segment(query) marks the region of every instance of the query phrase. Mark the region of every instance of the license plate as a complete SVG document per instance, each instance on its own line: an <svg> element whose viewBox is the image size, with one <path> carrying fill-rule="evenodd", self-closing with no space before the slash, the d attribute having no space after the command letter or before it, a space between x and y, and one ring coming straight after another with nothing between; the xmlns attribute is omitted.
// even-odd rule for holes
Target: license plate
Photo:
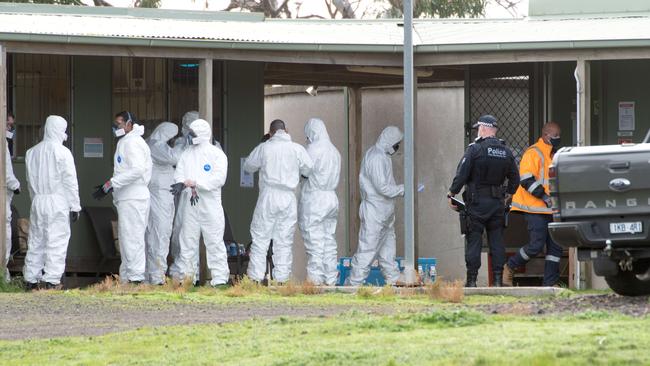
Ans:
<svg viewBox="0 0 650 366"><path fill-rule="evenodd" d="M621 223L610 223L610 234L632 234L641 233L643 230L642 226L642 222L625 222Z"/></svg>

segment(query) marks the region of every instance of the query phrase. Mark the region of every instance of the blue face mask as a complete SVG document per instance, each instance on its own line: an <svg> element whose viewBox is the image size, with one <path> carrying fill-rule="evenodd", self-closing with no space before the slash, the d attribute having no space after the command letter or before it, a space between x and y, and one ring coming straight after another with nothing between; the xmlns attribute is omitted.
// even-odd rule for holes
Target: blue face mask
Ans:
<svg viewBox="0 0 650 366"><path fill-rule="evenodd" d="M197 138L197 135L192 131L190 131L187 136L186 139L187 139L187 143L188 145L192 145L199 144L199 142Z"/></svg>

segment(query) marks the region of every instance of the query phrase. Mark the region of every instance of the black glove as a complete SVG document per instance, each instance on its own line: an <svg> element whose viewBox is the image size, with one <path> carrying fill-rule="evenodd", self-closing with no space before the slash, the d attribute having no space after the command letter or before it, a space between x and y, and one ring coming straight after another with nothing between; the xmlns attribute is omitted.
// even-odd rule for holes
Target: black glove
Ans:
<svg viewBox="0 0 650 366"><path fill-rule="evenodd" d="M72 223L73 223L77 222L80 216L80 213L78 212L73 211L71 212L70 213L70 219Z"/></svg>
<svg viewBox="0 0 650 366"><path fill-rule="evenodd" d="M198 202L199 201L199 197L196 191L196 189L192 188L192 194L190 200L191 206L195 206Z"/></svg>
<svg viewBox="0 0 650 366"><path fill-rule="evenodd" d="M102 199L110 193L113 189L111 185L110 184L110 180L105 183L94 187L96 190L92 193L92 197L96 200L100 200Z"/></svg>
<svg viewBox="0 0 650 366"><path fill-rule="evenodd" d="M20 188L18 188L13 191L13 192L15 195L19 195L21 192Z"/></svg>
<svg viewBox="0 0 650 366"><path fill-rule="evenodd" d="M545 194L545 195L542 196L542 200L543 200L547 208L551 208L552 206L552 201L551 197Z"/></svg>
<svg viewBox="0 0 650 366"><path fill-rule="evenodd" d="M175 196L177 196L182 193L182 192L185 188L184 183L176 183L169 186L171 187L170 192Z"/></svg>

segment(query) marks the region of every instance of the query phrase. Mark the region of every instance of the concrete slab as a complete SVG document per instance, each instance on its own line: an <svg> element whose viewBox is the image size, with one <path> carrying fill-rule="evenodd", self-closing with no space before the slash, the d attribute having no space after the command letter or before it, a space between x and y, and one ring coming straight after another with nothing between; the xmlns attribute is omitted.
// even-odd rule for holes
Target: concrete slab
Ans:
<svg viewBox="0 0 650 366"><path fill-rule="evenodd" d="M464 294L467 296L477 295L498 296L527 297L554 296L566 290L562 288L551 287L478 287L476 288L464 288ZM320 288L327 293L340 293L353 294L357 292L359 288L358 286L321 286ZM421 294L426 293L426 287L418 286L420 287L394 287L395 293L407 295L412 294ZM380 287L371 287L378 292L383 289ZM275 285L269 288L274 289Z"/></svg>
<svg viewBox="0 0 650 366"><path fill-rule="evenodd" d="M543 296L554 296L566 290L566 289L555 287L479 287L475 288L465 288L464 292L466 296L477 295L504 296L522 297Z"/></svg>

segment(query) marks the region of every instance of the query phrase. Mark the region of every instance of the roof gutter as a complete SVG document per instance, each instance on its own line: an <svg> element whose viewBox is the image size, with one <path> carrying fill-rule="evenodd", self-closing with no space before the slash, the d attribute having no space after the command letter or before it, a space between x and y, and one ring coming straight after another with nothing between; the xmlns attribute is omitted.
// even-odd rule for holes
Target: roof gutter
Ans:
<svg viewBox="0 0 650 366"><path fill-rule="evenodd" d="M185 40L179 39L130 38L112 37L84 36L51 35L43 34L5 33L0 33L0 41L30 42L87 45L99 45L122 46L186 48L207 49L225 49L265 51L291 51L324 52L345 52L356 53L360 52L375 53L401 53L402 45L368 45L338 44L302 44L224 41L189 39Z"/></svg>
<svg viewBox="0 0 650 366"><path fill-rule="evenodd" d="M513 51L544 50L559 50L582 49L605 48L619 48L650 47L650 39L639 39L637 40L600 40L570 41L526 42L498 43L470 44L429 45L420 45L416 46L416 52L421 54L430 53L478 52Z"/></svg>
<svg viewBox="0 0 650 366"><path fill-rule="evenodd" d="M120 46L131 46L159 48L223 49L250 51L279 51L290 52L294 51L311 52L380 53L402 54L402 45L308 44L250 42L232 41L223 41L192 39L128 38L116 37L80 36L15 33L0 33L0 41L51 43L57 44L97 45ZM650 39L639 39L635 40L567 41L498 43L470 44L428 45L415 45L414 52L418 54L473 52L523 51L530 50L560 50L606 48L623 48L650 47Z"/></svg>

